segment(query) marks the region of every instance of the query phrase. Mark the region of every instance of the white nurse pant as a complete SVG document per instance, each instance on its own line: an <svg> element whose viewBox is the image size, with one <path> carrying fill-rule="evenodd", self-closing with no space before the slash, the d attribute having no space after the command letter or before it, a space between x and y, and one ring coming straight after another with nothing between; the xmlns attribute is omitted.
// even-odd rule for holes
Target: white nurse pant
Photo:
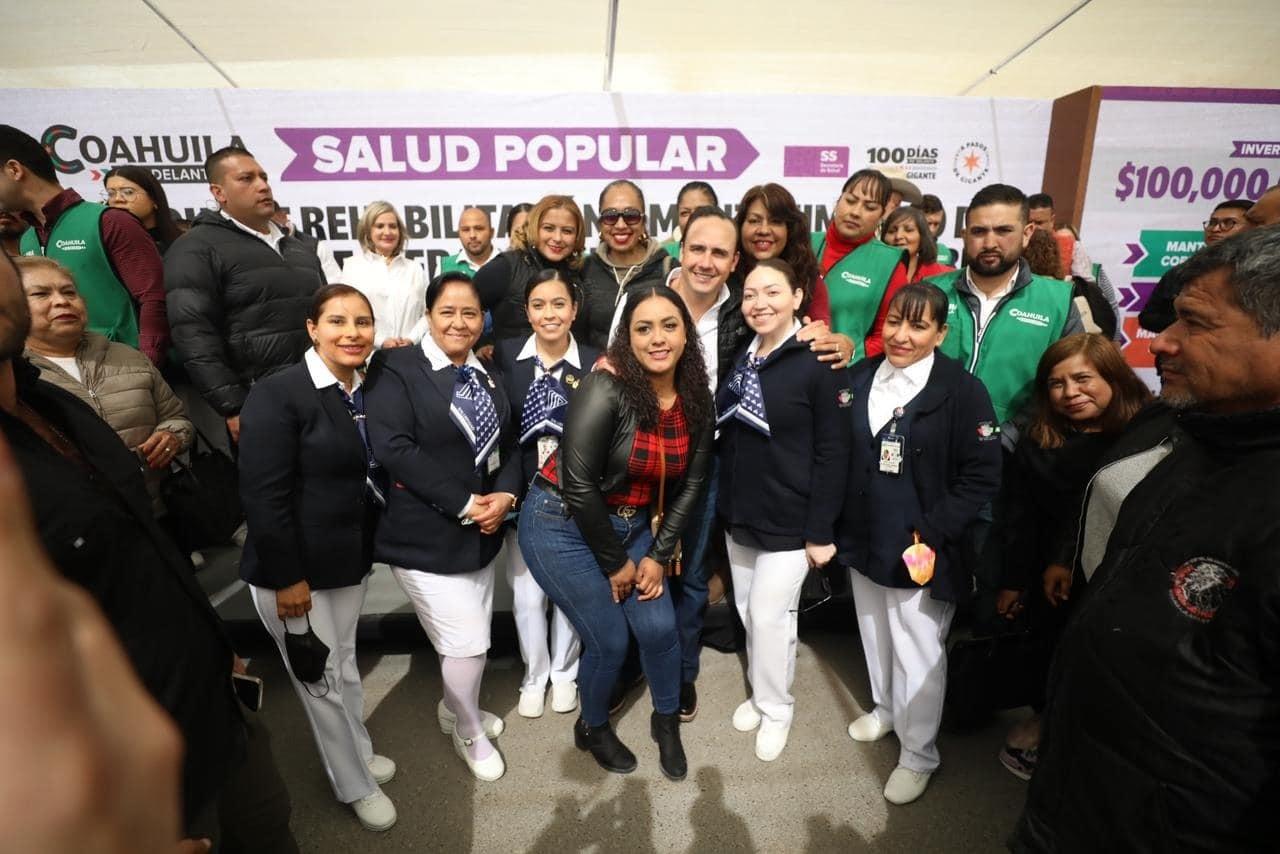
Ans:
<svg viewBox="0 0 1280 854"><path fill-rule="evenodd" d="M341 588L311 591L312 608L308 616L315 634L330 650L322 683L303 684L295 678L291 680L309 721L325 770L337 799L346 804L371 795L378 787L366 764L373 755L370 737L363 721L363 691L355 655L356 630L366 591L367 577L360 584ZM289 618L283 622L277 617L276 590L249 585L252 599L262 622L275 641L291 677L284 639L286 625L290 634L304 634L307 630L308 618Z"/></svg>
<svg viewBox="0 0 1280 854"><path fill-rule="evenodd" d="M737 544L731 535L726 534L726 544L732 576L735 605L746 631L748 678L752 692L751 699L757 710L769 722L789 726L793 718L794 700L791 690L794 679L797 652L798 606L802 587L809 569L804 549L772 552Z"/></svg>
<svg viewBox="0 0 1280 854"><path fill-rule="evenodd" d="M893 728L900 742L899 765L916 772L931 773L938 767L940 760L936 739L942 715L946 681L946 655L945 642L955 610L955 604L933 599L929 588L889 588L876 583L852 568L850 574L859 631L862 641L875 708L872 712L880 722Z"/></svg>
<svg viewBox="0 0 1280 854"><path fill-rule="evenodd" d="M571 623L561 610L550 603L546 594L533 577L519 547L517 530L513 527L506 532L504 551L508 581L513 594L513 615L517 630L518 642L525 669L521 690L536 693L544 692L549 681L555 685L576 681L581 648L581 643Z"/></svg>

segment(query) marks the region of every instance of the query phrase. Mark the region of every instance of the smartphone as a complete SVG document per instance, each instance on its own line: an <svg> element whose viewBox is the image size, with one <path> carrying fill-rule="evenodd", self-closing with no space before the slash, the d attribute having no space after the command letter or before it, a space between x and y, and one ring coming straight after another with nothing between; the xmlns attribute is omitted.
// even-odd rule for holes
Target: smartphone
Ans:
<svg viewBox="0 0 1280 854"><path fill-rule="evenodd" d="M232 672L233 687L238 698L248 709L254 712L260 711L263 700L263 680L259 677Z"/></svg>

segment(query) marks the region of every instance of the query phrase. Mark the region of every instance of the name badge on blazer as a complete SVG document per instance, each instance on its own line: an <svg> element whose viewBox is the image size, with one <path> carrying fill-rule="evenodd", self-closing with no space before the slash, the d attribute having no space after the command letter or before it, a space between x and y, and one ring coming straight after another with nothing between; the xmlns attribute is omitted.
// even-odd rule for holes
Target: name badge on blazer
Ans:
<svg viewBox="0 0 1280 854"><path fill-rule="evenodd" d="M887 433L882 438L880 443L879 472L896 476L901 474L904 452L904 438L900 435L893 433Z"/></svg>

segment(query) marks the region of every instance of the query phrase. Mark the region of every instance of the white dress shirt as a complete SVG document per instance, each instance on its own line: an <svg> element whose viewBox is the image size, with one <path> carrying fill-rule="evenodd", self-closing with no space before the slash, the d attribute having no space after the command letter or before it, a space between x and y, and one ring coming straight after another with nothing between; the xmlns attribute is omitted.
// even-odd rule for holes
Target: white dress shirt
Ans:
<svg viewBox="0 0 1280 854"><path fill-rule="evenodd" d="M970 270L966 267L966 279L969 287L978 300L979 310L977 339L980 341L984 332L1000 301L1010 293L1012 289L1021 265L1016 263L1009 273L1009 278L1002 286L998 288L989 296L974 284Z"/></svg>
<svg viewBox="0 0 1280 854"><path fill-rule="evenodd" d="M363 250L344 261L341 281L358 289L368 298L373 308L375 325L375 347L380 347L387 338L405 338L417 343L422 341L427 329L425 310L426 279L424 270L418 261L409 259L403 254L398 255L388 264L384 256Z"/></svg>
<svg viewBox="0 0 1280 854"><path fill-rule="evenodd" d="M560 361L562 365L553 372L553 376L558 380L562 379L565 364L571 365L581 372L582 368L581 359L578 344L572 334L569 334L569 347ZM537 348L537 334L530 334L516 358L517 362L531 359L538 355ZM538 379L545 372L535 363L534 368L534 379Z"/></svg>
<svg viewBox="0 0 1280 854"><path fill-rule="evenodd" d="M220 209L220 214L226 219L234 224L244 232L262 241L272 248L276 253L280 254L279 244L285 235L283 231L272 221L268 221L268 233L260 232L244 224L227 213L224 209Z"/></svg>
<svg viewBox="0 0 1280 854"><path fill-rule="evenodd" d="M923 390L927 382L935 360L934 352L905 368L896 368L886 358L877 369L870 388L868 400L868 418L872 436L876 435L892 419L894 410L905 406Z"/></svg>
<svg viewBox="0 0 1280 854"><path fill-rule="evenodd" d="M309 348L304 355L304 361L316 389L322 389L337 385L350 396L361 386L363 379L361 372L357 370L353 372L353 382L349 389L337 378L323 361L315 348Z"/></svg>

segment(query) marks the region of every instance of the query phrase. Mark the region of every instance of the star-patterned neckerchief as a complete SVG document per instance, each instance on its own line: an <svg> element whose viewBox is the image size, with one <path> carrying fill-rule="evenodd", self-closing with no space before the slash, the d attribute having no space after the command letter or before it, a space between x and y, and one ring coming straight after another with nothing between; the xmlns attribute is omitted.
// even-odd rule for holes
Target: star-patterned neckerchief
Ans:
<svg viewBox="0 0 1280 854"><path fill-rule="evenodd" d="M477 370L468 364L456 367L457 376L450 408L450 417L463 432L473 449L475 466L479 468L494 450L498 442L499 428L497 413L492 397L476 377Z"/></svg>
<svg viewBox="0 0 1280 854"><path fill-rule="evenodd" d="M566 363L563 359L544 369L540 356L534 356L535 371L541 373L530 385L521 411L520 440L522 445L538 435L563 435L564 418L568 402L567 390L555 374Z"/></svg>
<svg viewBox="0 0 1280 854"><path fill-rule="evenodd" d="M728 391L737 399L717 418L717 426L732 418L735 418L769 438L771 435L758 372L766 357L756 357L748 354L744 361L736 370L728 385Z"/></svg>

